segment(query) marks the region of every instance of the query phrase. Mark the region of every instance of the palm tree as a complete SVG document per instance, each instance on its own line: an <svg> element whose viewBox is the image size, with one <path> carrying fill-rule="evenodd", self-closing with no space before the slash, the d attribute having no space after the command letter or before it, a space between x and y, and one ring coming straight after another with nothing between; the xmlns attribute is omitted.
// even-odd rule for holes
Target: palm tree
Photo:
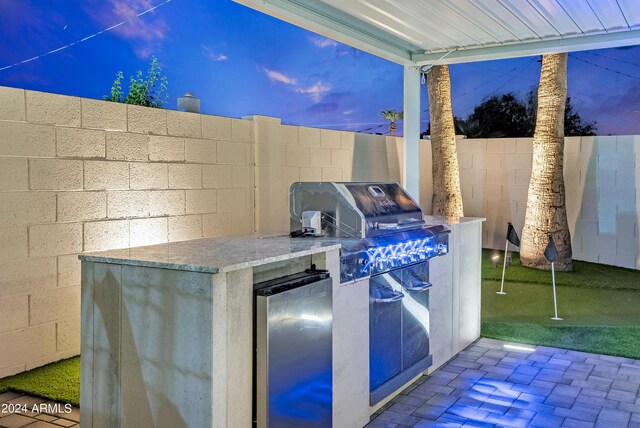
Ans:
<svg viewBox="0 0 640 428"><path fill-rule="evenodd" d="M381 112L382 117L387 120L390 120L391 122L389 126L389 136L395 136L396 126L395 121L403 119L403 112L398 112L394 109L392 110L385 110Z"/></svg>
<svg viewBox="0 0 640 428"><path fill-rule="evenodd" d="M457 155L454 123L451 100L451 87L449 69L447 65L432 66L427 76L427 84L429 103L432 156L432 172L433 188L432 211L434 215L440 215L448 217L463 217L463 205L460 187L459 169Z"/></svg>
<svg viewBox="0 0 640 428"><path fill-rule="evenodd" d="M538 103L533 145L533 161L525 217L525 223L522 235L520 258L523 265L540 269L549 269L550 265L544 257L544 251L548 241L548 234L552 235L559 253L554 265L557 270L572 271L572 254L570 234L567 221L563 169L564 135L564 117L567 87L567 53L543 55L538 96Z"/></svg>

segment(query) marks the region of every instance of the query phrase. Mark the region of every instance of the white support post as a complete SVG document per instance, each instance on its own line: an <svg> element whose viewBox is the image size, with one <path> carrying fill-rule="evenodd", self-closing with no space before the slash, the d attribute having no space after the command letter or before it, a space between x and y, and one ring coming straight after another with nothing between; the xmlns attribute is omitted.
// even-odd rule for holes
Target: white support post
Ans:
<svg viewBox="0 0 640 428"><path fill-rule="evenodd" d="M403 135L404 139L403 170L402 184L404 188L415 201L420 205L420 97L420 71L418 67L412 66L404 66L404 104Z"/></svg>

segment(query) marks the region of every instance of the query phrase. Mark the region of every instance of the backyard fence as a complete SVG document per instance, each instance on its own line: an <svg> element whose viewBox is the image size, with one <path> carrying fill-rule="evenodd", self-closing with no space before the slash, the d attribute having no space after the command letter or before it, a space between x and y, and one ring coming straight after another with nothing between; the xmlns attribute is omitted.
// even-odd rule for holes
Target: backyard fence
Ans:
<svg viewBox="0 0 640 428"><path fill-rule="evenodd" d="M83 251L94 251L205 237L259 232L286 233L289 227L288 188L294 181L401 181L403 142L402 138L284 125L276 118L258 116L236 119L148 108L45 93L0 87L0 304L0 342L8 345L0 347L0 378L78 353L80 324L80 265L76 255ZM566 139L565 168L568 213L575 259L640 268L637 195L639 187L640 136L612 137L571 137ZM507 220L522 230L532 155L531 139L458 140L458 150L465 215L487 217L483 232L484 247L497 248L503 246ZM431 161L429 141L423 141L421 148L421 202L426 213L431 211Z"/></svg>

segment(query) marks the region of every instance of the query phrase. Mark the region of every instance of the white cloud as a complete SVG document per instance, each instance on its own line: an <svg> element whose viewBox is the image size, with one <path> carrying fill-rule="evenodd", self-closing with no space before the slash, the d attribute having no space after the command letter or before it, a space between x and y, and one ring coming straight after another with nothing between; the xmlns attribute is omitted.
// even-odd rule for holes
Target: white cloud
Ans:
<svg viewBox="0 0 640 428"><path fill-rule="evenodd" d="M317 47L322 48L337 46L339 44L336 41L325 37L314 37L310 39L313 44Z"/></svg>
<svg viewBox="0 0 640 428"><path fill-rule="evenodd" d="M153 53L161 50L163 41L169 31L169 26L163 17L163 9L153 10L140 16L137 14L151 9L154 5L154 0L102 0L104 1L78 2L86 4L85 10L90 17L103 28L111 27L116 23L124 21L124 24L117 26L111 31L121 37L132 41L133 49L136 55L140 58L146 59ZM6 7L2 5L0 9Z"/></svg>
<svg viewBox="0 0 640 428"><path fill-rule="evenodd" d="M317 102L322 99L326 92L330 91L332 88L330 84L320 81L318 81L313 85L307 88L296 88L296 92L306 94L308 94L313 101Z"/></svg>
<svg viewBox="0 0 640 428"><path fill-rule="evenodd" d="M269 79L269 80L286 84L291 85L297 85L297 79L288 76L280 72L273 70L267 69L269 68L263 67L264 71Z"/></svg>
<svg viewBox="0 0 640 428"><path fill-rule="evenodd" d="M147 45L145 46L133 48L136 55L137 56L144 59L149 58L154 52L154 51L158 50L158 47L153 45Z"/></svg>
<svg viewBox="0 0 640 428"><path fill-rule="evenodd" d="M138 17L137 14L153 7L154 5L152 0L110 0L101 2L91 2L91 7L87 7L86 12L97 22L104 26L110 26L117 22L124 20L128 22L113 29L114 32L125 38L150 42L163 40L169 28L166 22L157 11L153 11L142 16Z"/></svg>
<svg viewBox="0 0 640 428"><path fill-rule="evenodd" d="M314 84L308 87L303 87L298 85L298 79L287 75L281 72L269 69L263 66L263 70L267 76L271 81L293 86L296 93L309 95L310 98L315 102L319 102L324 96L328 92L332 89L332 86L328 83L319 80Z"/></svg>
<svg viewBox="0 0 640 428"><path fill-rule="evenodd" d="M347 116L352 114L356 111L354 110L346 110L348 111L343 111L343 115Z"/></svg>
<svg viewBox="0 0 640 428"><path fill-rule="evenodd" d="M202 54L207 58L213 61L226 61L228 58L225 54L219 53L214 52L212 49L207 46L203 44L202 47Z"/></svg>

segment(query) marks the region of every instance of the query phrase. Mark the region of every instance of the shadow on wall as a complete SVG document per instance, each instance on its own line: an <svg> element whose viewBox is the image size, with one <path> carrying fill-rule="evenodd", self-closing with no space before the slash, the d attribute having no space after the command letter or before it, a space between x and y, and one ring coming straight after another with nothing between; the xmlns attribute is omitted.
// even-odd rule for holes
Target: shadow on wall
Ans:
<svg viewBox="0 0 640 428"><path fill-rule="evenodd" d="M210 284L205 275L191 274L188 280L177 279L173 272L135 267L123 267L120 276L109 271L103 281L95 281L95 299L94 340L100 342L94 349L94 361L92 385L94 418L94 424L98 424L95 414L109 426L137 427L153 425L159 427L185 428L189 426L204 426L211 423L211 414L197 410L209 405L211 397L211 363L212 341L210 325L212 309ZM171 369L176 374L170 378L161 374Z"/></svg>
<svg viewBox="0 0 640 428"><path fill-rule="evenodd" d="M395 138L375 135L356 133L354 136L354 148L351 169L351 175L350 180L347 176L343 177L344 181L395 181L399 181L399 166L397 160L397 153L395 162L390 162L389 155L387 148L389 146L389 152L393 153L393 145L395 145Z"/></svg>
<svg viewBox="0 0 640 428"><path fill-rule="evenodd" d="M574 259L597 262L597 249L591 249L596 251L595 255L589 256L588 252L583 252L583 241L595 241L598 236L598 192L597 187L598 179L597 175L598 157L598 149L599 145L594 138L586 138L579 141L576 153L565 153L564 162L564 171L568 225L571 231L572 253Z"/></svg>
<svg viewBox="0 0 640 428"><path fill-rule="evenodd" d="M580 171L580 178L576 186L573 179L567 176L567 209L572 237L573 254L575 259L630 268L639 268L638 258L640 251L640 240L638 234L638 214L637 191L640 180L635 159L639 157L637 136L603 136L601 137L581 137L580 152L576 155L568 155L566 171ZM582 196L575 198L569 197L569 192Z"/></svg>
<svg viewBox="0 0 640 428"><path fill-rule="evenodd" d="M639 155L637 142L639 136L616 136L616 153L606 152L599 154L599 171L605 171L612 170L615 174L615 188L611 189L603 189L599 197L598 213L600 213L605 209L610 210L609 206L615 202L616 209L615 216L605 222L599 222L599 234L607 236L611 236L615 241L616 246L614 254L612 246L606 248L607 252L599 254L599 262L602 263L635 268L639 268L640 244L640 238L638 228L638 208L637 193L640 186L640 177L636 160Z"/></svg>

